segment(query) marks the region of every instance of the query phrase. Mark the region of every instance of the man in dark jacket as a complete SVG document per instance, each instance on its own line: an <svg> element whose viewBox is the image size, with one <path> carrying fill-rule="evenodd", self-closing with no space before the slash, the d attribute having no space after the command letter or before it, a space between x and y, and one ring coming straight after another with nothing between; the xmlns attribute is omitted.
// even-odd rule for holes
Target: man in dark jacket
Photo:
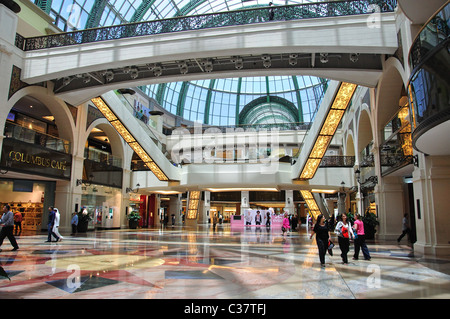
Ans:
<svg viewBox="0 0 450 319"><path fill-rule="evenodd" d="M51 238L52 234L56 239L56 243L60 238L53 232L53 228L55 220L55 212L53 207L49 207L48 226L48 240L45 242L51 242Z"/></svg>
<svg viewBox="0 0 450 319"><path fill-rule="evenodd" d="M13 248L13 251L20 249L15 238L13 234L14 226L14 215L12 211L10 209L10 205L6 204L3 208L4 213L0 220L0 224L4 225L3 226L0 232L0 247L3 243L3 241L7 236Z"/></svg>

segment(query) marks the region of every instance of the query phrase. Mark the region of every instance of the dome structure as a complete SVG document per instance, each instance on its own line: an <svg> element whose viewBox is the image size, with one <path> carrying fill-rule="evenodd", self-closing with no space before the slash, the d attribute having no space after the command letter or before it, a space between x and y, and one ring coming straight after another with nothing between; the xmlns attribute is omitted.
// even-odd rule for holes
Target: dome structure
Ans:
<svg viewBox="0 0 450 319"><path fill-rule="evenodd" d="M265 124L311 122L319 105L327 84L327 80L315 77L305 76L268 76L266 77L234 78L205 80L186 82L177 82L146 86L141 88L148 95L158 101L160 105L170 112L191 121L200 122L204 124L224 126L242 124Z"/></svg>

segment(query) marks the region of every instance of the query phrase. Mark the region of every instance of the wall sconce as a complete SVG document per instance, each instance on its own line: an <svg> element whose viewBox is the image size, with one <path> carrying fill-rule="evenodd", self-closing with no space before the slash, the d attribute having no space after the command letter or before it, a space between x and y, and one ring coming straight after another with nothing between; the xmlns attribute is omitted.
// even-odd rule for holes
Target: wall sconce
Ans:
<svg viewBox="0 0 450 319"><path fill-rule="evenodd" d="M83 184L86 186L90 186L91 185L94 178L94 175L92 174L90 174L87 181L85 181L81 179L77 179L76 182L76 186L79 186Z"/></svg>
<svg viewBox="0 0 450 319"><path fill-rule="evenodd" d="M415 167L419 167L419 160L418 155L414 155L412 158L413 160L413 164Z"/></svg>
<svg viewBox="0 0 450 319"><path fill-rule="evenodd" d="M359 185L360 183L360 170L357 168L355 171L355 177Z"/></svg>
<svg viewBox="0 0 450 319"><path fill-rule="evenodd" d="M138 184L140 183L136 184L136 190L134 190L131 188L127 187L126 189L126 193L136 192L136 194L139 190L140 184Z"/></svg>
<svg viewBox="0 0 450 319"><path fill-rule="evenodd" d="M6 168L5 170L1 169L0 170L0 174L7 174L12 164L12 160L7 159L5 163L5 168Z"/></svg>

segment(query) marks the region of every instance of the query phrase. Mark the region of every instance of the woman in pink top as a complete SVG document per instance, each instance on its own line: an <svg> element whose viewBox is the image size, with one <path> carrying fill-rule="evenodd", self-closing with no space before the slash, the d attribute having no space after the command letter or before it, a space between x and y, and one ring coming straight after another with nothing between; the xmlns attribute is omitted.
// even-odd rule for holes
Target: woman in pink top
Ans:
<svg viewBox="0 0 450 319"><path fill-rule="evenodd" d="M285 234L290 227L289 222L288 214L286 213L285 212L282 226L283 237L285 237Z"/></svg>
<svg viewBox="0 0 450 319"><path fill-rule="evenodd" d="M360 248L362 250L364 257L365 260L371 260L370 254L366 244L365 242L365 238L364 225L359 214L355 214L355 219L353 228L357 235L357 236L354 240L354 246L355 246L353 259L358 260Z"/></svg>

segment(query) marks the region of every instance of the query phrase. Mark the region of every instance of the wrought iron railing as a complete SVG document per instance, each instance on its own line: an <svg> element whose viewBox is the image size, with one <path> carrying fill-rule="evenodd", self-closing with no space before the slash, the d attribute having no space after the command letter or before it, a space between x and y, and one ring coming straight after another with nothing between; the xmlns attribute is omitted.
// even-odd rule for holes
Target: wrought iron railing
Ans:
<svg viewBox="0 0 450 319"><path fill-rule="evenodd" d="M283 21L316 18L377 13L393 12L397 4L397 0L349 0L345 1L335 1L270 7L274 9L274 18L269 20L269 7L206 14L171 18L162 20L158 20L89 29L65 33L22 39L16 45L23 50L28 51L102 41L182 31L189 31L219 27L241 25L267 22L271 20L276 21Z"/></svg>
<svg viewBox="0 0 450 319"><path fill-rule="evenodd" d="M354 167L355 163L355 156L324 156L320 164L320 167Z"/></svg>
<svg viewBox="0 0 450 319"><path fill-rule="evenodd" d="M193 127L191 126L187 127L183 127L183 131L186 130L191 133L204 132L207 130L211 132L223 133L249 131L253 132L268 131L273 131L277 130L282 131L306 131L310 129L312 122L299 122L295 123L275 123L253 124L245 124L222 126L214 126L202 124L201 127ZM175 128L167 135L171 135L177 128Z"/></svg>

